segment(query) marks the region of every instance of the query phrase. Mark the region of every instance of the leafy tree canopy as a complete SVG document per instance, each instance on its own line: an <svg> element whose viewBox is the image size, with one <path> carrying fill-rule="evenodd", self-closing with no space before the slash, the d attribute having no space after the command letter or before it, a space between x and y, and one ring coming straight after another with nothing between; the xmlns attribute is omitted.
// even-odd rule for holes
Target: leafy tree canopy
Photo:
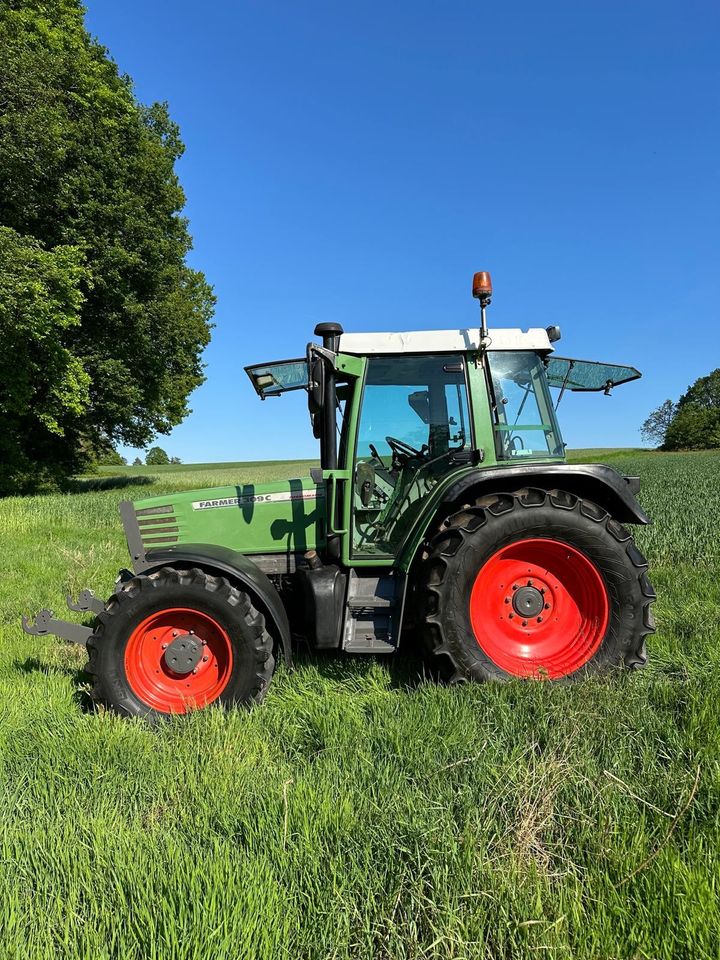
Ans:
<svg viewBox="0 0 720 960"><path fill-rule="evenodd" d="M97 458L97 464L104 466L118 466L127 465L127 460L118 451L111 447L106 451L100 454Z"/></svg>
<svg viewBox="0 0 720 960"><path fill-rule="evenodd" d="M166 465L171 462L169 457L165 450L158 446L151 447L146 456L146 464L155 466L160 465Z"/></svg>
<svg viewBox="0 0 720 960"><path fill-rule="evenodd" d="M680 399L679 403L680 407L692 405L705 409L720 411L720 367L704 377L700 377L695 382Z"/></svg>
<svg viewBox="0 0 720 960"><path fill-rule="evenodd" d="M642 438L658 443L666 450L701 449L720 448L720 367L706 376L698 378L676 404L669 400L652 412L641 428Z"/></svg>
<svg viewBox="0 0 720 960"><path fill-rule="evenodd" d="M716 448L720 447L720 409L710 409L691 403L680 406L668 429L663 446L664 450L692 450Z"/></svg>
<svg viewBox="0 0 720 960"><path fill-rule="evenodd" d="M4 228L0 237L0 331L4 340L4 375L0 384L0 407L3 417L0 493L32 485L40 479L79 470L98 451L120 442L143 447L158 433L166 433L188 414L187 397L203 380L201 353L209 341L214 296L203 275L185 264L191 241L182 211L185 199L173 167L184 147L165 104L141 105L105 50L84 29L81 0L4 0L0 14L0 222Z"/></svg>

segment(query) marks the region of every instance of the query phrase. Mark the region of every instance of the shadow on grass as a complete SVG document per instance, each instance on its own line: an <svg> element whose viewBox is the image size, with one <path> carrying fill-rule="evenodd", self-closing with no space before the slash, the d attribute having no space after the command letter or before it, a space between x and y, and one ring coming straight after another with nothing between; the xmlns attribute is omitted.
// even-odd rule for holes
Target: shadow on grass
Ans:
<svg viewBox="0 0 720 960"><path fill-rule="evenodd" d="M132 486L142 486L151 485L155 482L155 478L151 476L128 476L117 475L106 477L86 477L70 479L63 487L63 493L83 493L100 491L121 489Z"/></svg>
<svg viewBox="0 0 720 960"><path fill-rule="evenodd" d="M47 676L64 676L71 680L75 688L72 696L75 703L79 706L83 713L91 713L95 711L95 705L88 691L93 679L86 671L84 667L79 667L69 664L46 662L42 661L36 657L30 657L23 660L14 660L13 667L19 672L25 674L41 673Z"/></svg>
<svg viewBox="0 0 720 960"><path fill-rule="evenodd" d="M392 689L412 690L427 682L438 682L438 677L431 674L422 659L408 651L389 655L349 654L336 650L313 652L304 643L294 650L293 656L295 669L300 670L307 667L316 670L318 674L331 683L341 684L364 678L379 665L387 670L389 678L388 686Z"/></svg>
<svg viewBox="0 0 720 960"><path fill-rule="evenodd" d="M345 654L339 651L312 652L303 644L294 651L294 669L300 672L304 669L314 670L329 683L339 685L356 683L368 675L379 664L386 668L388 673L388 688L411 692L428 682L442 682L430 674L422 659L416 656L401 653L389 656L360 654ZM24 660L16 659L12 665L15 670L26 675L38 673L48 676L61 676L71 680L74 687L73 699L83 713L95 713L98 707L88 693L94 678L83 668L71 663L44 661L36 657L29 657Z"/></svg>
<svg viewBox="0 0 720 960"><path fill-rule="evenodd" d="M55 675L63 675L72 678L76 683L87 682L88 676L84 669L68 663L47 662L43 661L36 657L30 657L23 660L15 660L12 667L23 674L42 673L48 676Z"/></svg>

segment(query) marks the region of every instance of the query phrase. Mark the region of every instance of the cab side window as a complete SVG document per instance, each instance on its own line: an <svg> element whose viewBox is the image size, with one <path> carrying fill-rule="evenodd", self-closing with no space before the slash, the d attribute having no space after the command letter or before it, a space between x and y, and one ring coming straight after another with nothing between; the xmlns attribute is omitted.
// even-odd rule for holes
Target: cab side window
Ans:
<svg viewBox="0 0 720 960"><path fill-rule="evenodd" d="M392 555L421 509L421 501L447 473L457 468L453 455L472 446L464 364L457 355L370 357L364 389L358 432L353 518L353 549L356 554Z"/></svg>

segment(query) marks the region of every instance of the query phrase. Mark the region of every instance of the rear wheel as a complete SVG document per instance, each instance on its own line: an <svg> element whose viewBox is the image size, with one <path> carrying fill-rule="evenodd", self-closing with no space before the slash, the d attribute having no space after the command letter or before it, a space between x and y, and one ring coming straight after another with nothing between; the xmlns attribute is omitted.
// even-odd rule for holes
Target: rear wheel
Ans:
<svg viewBox="0 0 720 960"><path fill-rule="evenodd" d="M516 492L487 496L448 519L431 543L423 571L425 643L432 660L451 679L506 679L524 677L552 680L645 665L645 636L655 630L650 606L656 596L646 574L647 563L626 529L595 504L564 492L527 489Z"/></svg>
<svg viewBox="0 0 720 960"><path fill-rule="evenodd" d="M266 629L264 617L253 605L248 595L230 584L225 578L212 576L199 569L183 570L165 568L148 576L136 576L108 600L105 611L99 615L94 634L88 643L89 671L95 677L92 699L122 714L151 717L185 713L216 703L227 705L260 702L273 674L272 639Z"/></svg>

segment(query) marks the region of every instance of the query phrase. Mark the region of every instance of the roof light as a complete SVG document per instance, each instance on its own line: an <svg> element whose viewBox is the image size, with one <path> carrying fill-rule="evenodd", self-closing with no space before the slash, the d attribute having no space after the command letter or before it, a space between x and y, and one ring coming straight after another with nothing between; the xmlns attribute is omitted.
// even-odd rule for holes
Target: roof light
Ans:
<svg viewBox="0 0 720 960"><path fill-rule="evenodd" d="M555 325L551 325L546 328L547 335L550 342L555 342L561 340L561 330L559 326Z"/></svg>
<svg viewBox="0 0 720 960"><path fill-rule="evenodd" d="M492 295L492 284L490 272L483 271L474 273L472 288L472 294L474 298L481 299L489 299Z"/></svg>

